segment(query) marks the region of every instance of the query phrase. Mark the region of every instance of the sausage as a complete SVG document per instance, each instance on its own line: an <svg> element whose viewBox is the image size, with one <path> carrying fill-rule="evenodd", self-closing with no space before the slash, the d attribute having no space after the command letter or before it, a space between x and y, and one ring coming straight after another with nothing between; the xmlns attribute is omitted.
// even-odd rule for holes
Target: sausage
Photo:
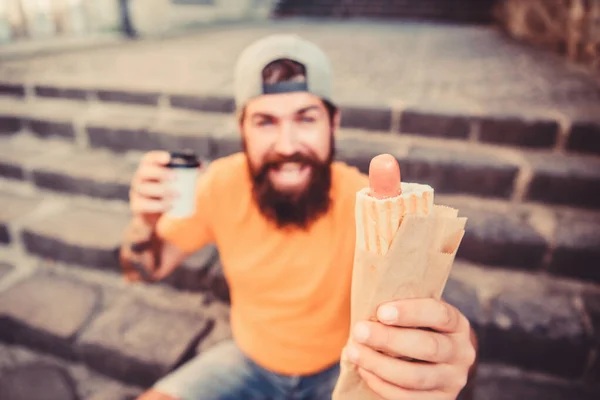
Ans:
<svg viewBox="0 0 600 400"><path fill-rule="evenodd" d="M389 154L382 154L372 158L369 169L369 185L370 189L369 194L373 197L379 199L383 199L397 196L401 194L401 177L399 164L395 158Z"/></svg>

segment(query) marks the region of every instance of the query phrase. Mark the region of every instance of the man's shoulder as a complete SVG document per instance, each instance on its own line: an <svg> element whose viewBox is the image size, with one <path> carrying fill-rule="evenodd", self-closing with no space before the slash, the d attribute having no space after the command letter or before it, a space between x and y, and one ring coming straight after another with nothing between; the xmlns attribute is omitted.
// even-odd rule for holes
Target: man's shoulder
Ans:
<svg viewBox="0 0 600 400"><path fill-rule="evenodd" d="M234 169L241 169L246 168L246 155L242 152L238 152L230 155L224 156L216 159L209 164L209 168L212 168L221 173Z"/></svg>
<svg viewBox="0 0 600 400"><path fill-rule="evenodd" d="M208 166L206 172L210 180L210 185L214 188L228 188L234 185L235 189L239 190L249 181L248 177L246 157L244 153L240 152L219 158L211 162Z"/></svg>
<svg viewBox="0 0 600 400"><path fill-rule="evenodd" d="M217 176L220 180L228 178L245 178L245 174L247 167L246 157L243 152L239 152L227 156L221 157L209 163L207 171L213 176Z"/></svg>
<svg viewBox="0 0 600 400"><path fill-rule="evenodd" d="M341 161L337 161L332 164L333 172L333 179L337 187L342 191L348 191L353 195L358 191L368 186L368 176L360 171L358 168Z"/></svg>

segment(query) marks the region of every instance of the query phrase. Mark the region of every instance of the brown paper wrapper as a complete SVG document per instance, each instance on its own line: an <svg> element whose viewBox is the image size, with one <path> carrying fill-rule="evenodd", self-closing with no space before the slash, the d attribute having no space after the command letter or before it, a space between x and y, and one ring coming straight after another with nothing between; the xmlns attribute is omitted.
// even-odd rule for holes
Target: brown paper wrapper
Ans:
<svg viewBox="0 0 600 400"><path fill-rule="evenodd" d="M466 219L457 217L458 210L442 206L434 205L427 215L406 214L400 219L399 226L387 251L376 251L360 244L360 240L364 245L364 223L357 221L357 244L355 252L352 283L351 314L351 328L360 320L376 320L376 310L383 303L395 300L410 298L431 298L440 299L448 278L457 251L463 236ZM340 375L333 393L332 400L379 400L379 396L369 389L357 372L353 364L342 358ZM360 213L359 209L366 206L359 193L357 197L357 217ZM385 226L387 221L380 221L381 215L370 224ZM382 230L389 229L382 226Z"/></svg>

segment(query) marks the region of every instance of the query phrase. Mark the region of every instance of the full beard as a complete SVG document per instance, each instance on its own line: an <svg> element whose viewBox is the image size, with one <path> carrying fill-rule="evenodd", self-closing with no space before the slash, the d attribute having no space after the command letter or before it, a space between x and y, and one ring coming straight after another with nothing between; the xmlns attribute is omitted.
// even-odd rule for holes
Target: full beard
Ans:
<svg viewBox="0 0 600 400"><path fill-rule="evenodd" d="M325 162L318 160L317 156L297 153L290 156L269 158L262 165L259 170L255 171L247 158L252 181L252 189L253 197L261 213L269 220L275 223L279 228L290 227L308 228L313 222L328 211L331 203L330 195L331 181L331 165L335 154L332 134L330 154ZM277 168L285 162L298 162L311 166L309 180L305 188L300 193L285 193L276 189L269 178L269 171L273 168Z"/></svg>

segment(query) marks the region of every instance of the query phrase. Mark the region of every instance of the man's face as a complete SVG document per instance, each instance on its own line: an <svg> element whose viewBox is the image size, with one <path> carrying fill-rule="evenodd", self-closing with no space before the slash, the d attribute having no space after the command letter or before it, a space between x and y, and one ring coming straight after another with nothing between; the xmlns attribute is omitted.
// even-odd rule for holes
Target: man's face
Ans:
<svg viewBox="0 0 600 400"><path fill-rule="evenodd" d="M326 163L330 154L332 128L327 110L322 101L314 95L303 92L262 95L247 104L242 128L247 154L253 171L257 171L268 165L268 178L275 189L283 193L297 194L303 191L309 183L314 163Z"/></svg>
<svg viewBox="0 0 600 400"><path fill-rule="evenodd" d="M244 145L255 186L255 194L263 211L267 208L274 208L275 218L282 222L281 218L303 225L329 205L327 199L330 183L330 165L333 154L333 133L338 120L337 114L333 123L322 100L316 96L305 92L262 95L247 104L243 121L240 127L243 133Z"/></svg>

